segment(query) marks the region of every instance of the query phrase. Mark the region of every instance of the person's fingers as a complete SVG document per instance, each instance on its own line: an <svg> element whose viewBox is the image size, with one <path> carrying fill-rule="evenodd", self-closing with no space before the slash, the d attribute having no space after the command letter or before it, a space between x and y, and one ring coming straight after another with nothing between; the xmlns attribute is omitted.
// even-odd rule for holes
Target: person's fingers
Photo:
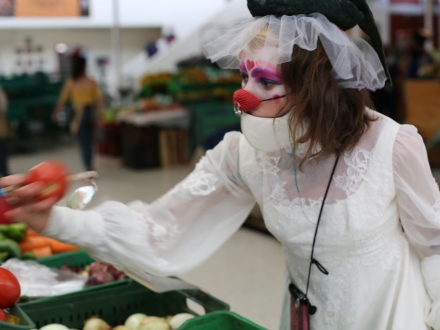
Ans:
<svg viewBox="0 0 440 330"><path fill-rule="evenodd" d="M55 197L51 197L46 199L45 200L34 203L24 205L23 208L27 213L35 213L47 211L51 209L57 202L57 200Z"/></svg>
<svg viewBox="0 0 440 330"><path fill-rule="evenodd" d="M12 220L13 221L21 221L19 220L25 221L26 219L27 214L22 206L18 207L17 207L7 212L5 212L4 216L8 219Z"/></svg>
<svg viewBox="0 0 440 330"><path fill-rule="evenodd" d="M0 178L0 187L6 187L18 185L25 185L26 183L26 175L22 175L21 174L17 175L13 175Z"/></svg>
<svg viewBox="0 0 440 330"><path fill-rule="evenodd" d="M33 182L35 183L32 183L16 189L10 195L10 197L14 197L18 199L22 202L25 202L33 199L41 190L44 186L42 183L38 182Z"/></svg>
<svg viewBox="0 0 440 330"><path fill-rule="evenodd" d="M31 212L31 213L26 210L26 206L22 206L7 212L5 214L6 217L13 222L25 222L29 227L38 232L41 232L47 225L49 218L50 211L48 210L44 212Z"/></svg>

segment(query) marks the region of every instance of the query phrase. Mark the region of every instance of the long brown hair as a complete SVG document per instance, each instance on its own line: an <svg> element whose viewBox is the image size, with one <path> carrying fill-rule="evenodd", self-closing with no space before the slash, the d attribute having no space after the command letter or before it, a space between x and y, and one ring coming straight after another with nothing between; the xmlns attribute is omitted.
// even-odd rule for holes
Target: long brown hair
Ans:
<svg viewBox="0 0 440 330"><path fill-rule="evenodd" d="M341 88L336 80L332 75L332 65L321 43L319 42L315 51L308 51L294 46L291 61L280 65L280 73L288 93L293 95L287 100L287 104L295 104L294 110L289 115L290 128L294 145L308 142L308 148L300 163L300 169L305 161L313 156L318 161L322 160L333 154L339 155L344 152L353 150L356 145L374 120L366 111L366 107L373 108L373 103L367 90L347 89ZM300 136L296 132L303 132Z"/></svg>

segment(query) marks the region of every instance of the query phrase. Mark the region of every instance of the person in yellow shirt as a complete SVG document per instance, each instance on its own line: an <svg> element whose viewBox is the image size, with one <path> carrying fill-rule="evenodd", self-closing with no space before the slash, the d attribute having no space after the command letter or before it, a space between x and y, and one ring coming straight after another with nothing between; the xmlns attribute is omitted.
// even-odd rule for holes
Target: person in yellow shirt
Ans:
<svg viewBox="0 0 440 330"><path fill-rule="evenodd" d="M86 170L93 170L93 138L97 119L97 115L102 116L104 109L104 101L98 83L86 75L86 58L77 55L72 57L72 73L70 78L64 84L61 95L52 116L53 120L56 121L59 113L63 108L66 102L70 99L73 110L73 117L70 128L73 134L77 134L81 150L83 160Z"/></svg>

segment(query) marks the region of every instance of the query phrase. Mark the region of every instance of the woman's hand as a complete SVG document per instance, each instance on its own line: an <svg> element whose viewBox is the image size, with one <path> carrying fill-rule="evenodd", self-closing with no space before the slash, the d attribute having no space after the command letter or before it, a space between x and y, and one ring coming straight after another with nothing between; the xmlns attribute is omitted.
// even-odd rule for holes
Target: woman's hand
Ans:
<svg viewBox="0 0 440 330"><path fill-rule="evenodd" d="M5 216L15 222L24 222L35 231L40 232L45 229L48 223L52 207L56 204L57 200L53 197L40 201L35 199L36 194L43 188L43 184L38 182L27 184L25 175L15 175L11 176L0 178L0 187L20 186L11 192L7 198L7 200L13 209L5 214Z"/></svg>

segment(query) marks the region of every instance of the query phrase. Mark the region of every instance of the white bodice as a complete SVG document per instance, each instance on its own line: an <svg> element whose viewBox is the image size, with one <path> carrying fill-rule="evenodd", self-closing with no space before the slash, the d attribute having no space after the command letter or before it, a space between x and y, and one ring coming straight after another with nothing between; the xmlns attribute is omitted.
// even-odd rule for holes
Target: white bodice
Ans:
<svg viewBox="0 0 440 330"><path fill-rule="evenodd" d="M361 142L366 148L356 147L352 153L347 153L341 156L322 215L314 256L329 272L328 276L321 273L317 268L313 266L310 287L310 299L318 308L321 317L312 317L312 324L318 329L347 329L360 310L359 305L366 299L361 280L366 269L374 268L375 284L381 285L400 269L403 249L402 245L406 244L398 219L398 210L393 179L392 153L395 139L399 126L394 122L380 118L371 130L379 133L374 140L372 134L366 134ZM291 278L300 289L305 291L312 244L316 223L326 187L335 161L335 156L318 165L308 164L303 172L297 171L299 194L294 183L294 171L292 150L284 150L277 153L269 154L246 147L247 142L242 138L240 169L244 180L250 188L262 210L267 228L284 246L286 260ZM255 169L255 159L260 163Z"/></svg>

